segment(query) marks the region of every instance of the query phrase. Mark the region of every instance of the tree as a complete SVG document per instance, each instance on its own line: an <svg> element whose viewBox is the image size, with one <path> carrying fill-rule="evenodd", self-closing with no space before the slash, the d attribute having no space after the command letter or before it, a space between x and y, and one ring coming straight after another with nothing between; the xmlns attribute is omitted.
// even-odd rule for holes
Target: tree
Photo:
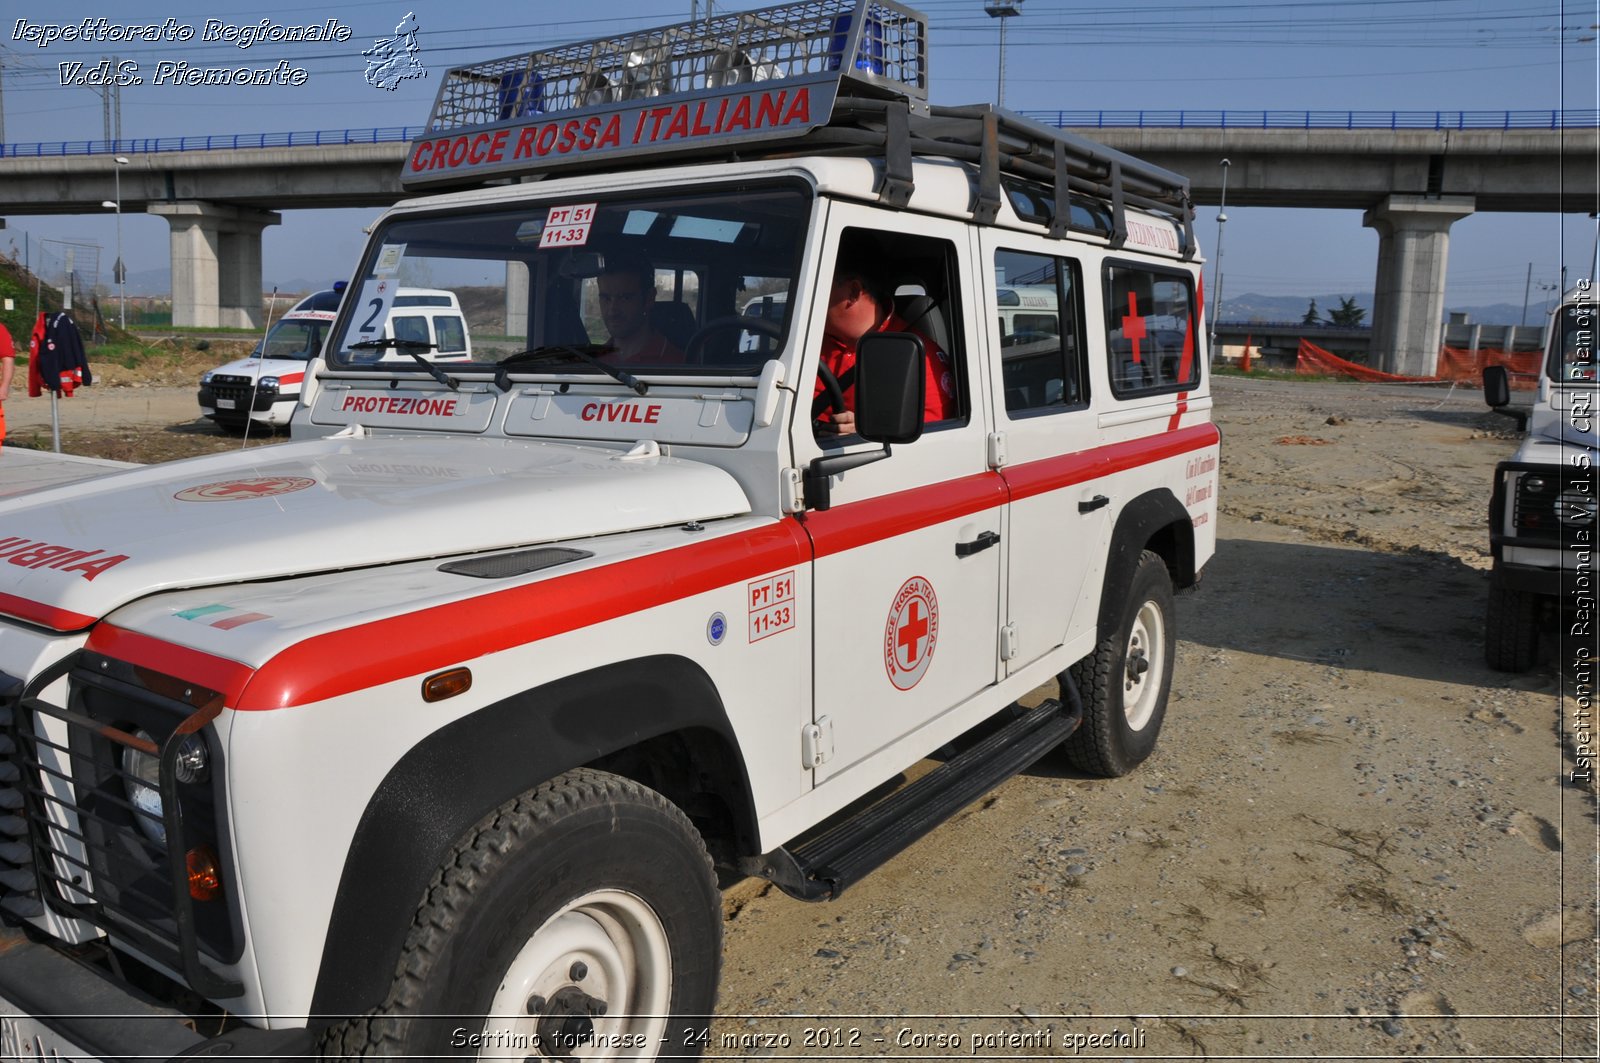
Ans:
<svg viewBox="0 0 1600 1063"><path fill-rule="evenodd" d="M1319 313L1315 299L1312 299L1304 316L1301 321L1301 324L1310 326L1321 324Z"/></svg>
<svg viewBox="0 0 1600 1063"><path fill-rule="evenodd" d="M1366 313L1365 309L1357 305L1354 297L1341 297L1340 306L1329 313L1329 319L1331 324L1342 327L1352 328L1361 326Z"/></svg>

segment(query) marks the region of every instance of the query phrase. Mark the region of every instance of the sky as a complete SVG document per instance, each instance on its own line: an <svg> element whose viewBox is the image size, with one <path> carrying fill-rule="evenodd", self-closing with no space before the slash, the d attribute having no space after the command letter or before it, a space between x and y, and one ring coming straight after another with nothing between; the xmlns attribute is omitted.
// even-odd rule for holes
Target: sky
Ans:
<svg viewBox="0 0 1600 1063"><path fill-rule="evenodd" d="M9 144L102 139L105 115L99 90L61 83L61 64L95 64L108 55L138 64L145 83L120 92L123 138L422 125L446 67L550 45L687 20L694 0L610 0L601 7L562 0L329 0L323 4L177 0L128 4L9 0L0 19L0 107ZM1304 110L1591 110L1600 108L1600 0L1016 0L1020 14L1007 22L1004 103L1011 109ZM1355 211L1230 207L1221 263L1225 294L1314 295L1371 291L1379 241ZM1474 214L1452 228L1446 306L1542 303L1556 285L1588 272L1596 245L1596 223L1583 212L1568 215ZM915 6L929 16L931 100L944 104L993 102L998 91L999 21L985 15L984 0L924 0ZM263 238L264 283L339 276L353 267L376 210L290 211ZM17 216L0 235L0 249L42 239L99 244L107 284L117 236L110 216ZM420 61L429 73L387 90L368 85L361 51L394 33L409 12L415 16ZM306 71L301 84L218 88L154 83L158 62L208 66L292 67ZM192 28L188 41L130 44L38 39L44 29L99 18ZM330 18L349 31L349 40L293 43L205 41L209 19L234 34L265 19L284 25L322 24ZM159 218L131 213L123 217L122 255L131 273L166 265L168 228ZM1218 238L1217 209L1201 207L1195 228L1209 257ZM719 2L717 12L765 6L750 2Z"/></svg>

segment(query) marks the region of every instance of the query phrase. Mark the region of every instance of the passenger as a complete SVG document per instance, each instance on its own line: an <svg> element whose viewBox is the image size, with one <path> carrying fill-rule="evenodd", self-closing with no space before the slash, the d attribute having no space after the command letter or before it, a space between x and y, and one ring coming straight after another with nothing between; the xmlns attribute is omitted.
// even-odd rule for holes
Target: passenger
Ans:
<svg viewBox="0 0 1600 1063"><path fill-rule="evenodd" d="M655 301L655 276L653 267L643 258L612 256L598 277L599 302L602 319L609 333L607 344L616 351L602 356L619 365L678 365L684 362L683 352L651 324L651 308Z"/></svg>
<svg viewBox="0 0 1600 1063"><path fill-rule="evenodd" d="M951 358L932 339L903 320L893 309L893 289L886 281L871 276L860 268L841 263L835 273L824 329L821 362L837 378L847 408L841 411L833 409L820 373L814 390L813 419L818 434L839 435L855 433L854 394L856 350L859 339L870 332L908 332L921 338L926 351L924 423L942 421L959 415Z"/></svg>

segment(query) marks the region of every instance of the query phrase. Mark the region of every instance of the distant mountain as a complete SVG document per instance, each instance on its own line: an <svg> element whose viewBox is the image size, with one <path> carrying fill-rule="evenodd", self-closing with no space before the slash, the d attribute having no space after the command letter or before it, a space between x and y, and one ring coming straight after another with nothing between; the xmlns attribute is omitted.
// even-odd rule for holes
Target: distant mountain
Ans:
<svg viewBox="0 0 1600 1063"><path fill-rule="evenodd" d="M1374 297L1370 292L1323 294L1312 296L1272 296L1248 293L1232 298L1224 298L1219 316L1221 321L1231 323L1258 322L1299 322L1304 316L1311 301L1315 300L1320 319L1326 321L1329 310L1339 306L1344 298L1352 298L1368 312L1364 323L1370 324ZM1446 314L1466 313L1470 323L1493 325L1514 325L1523 323L1523 308L1519 305L1500 303L1478 306L1465 306L1447 303ZM1526 323L1535 326L1543 324L1543 304L1528 307Z"/></svg>

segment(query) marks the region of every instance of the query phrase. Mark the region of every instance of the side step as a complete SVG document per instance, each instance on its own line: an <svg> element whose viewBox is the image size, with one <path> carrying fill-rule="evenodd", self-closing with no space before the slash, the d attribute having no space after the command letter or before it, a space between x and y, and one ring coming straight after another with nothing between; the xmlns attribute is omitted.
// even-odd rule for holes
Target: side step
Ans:
<svg viewBox="0 0 1600 1063"><path fill-rule="evenodd" d="M1072 734L1082 722L1082 706L1075 689L1068 689L1071 709L1051 698L910 785L817 835L741 862L741 871L770 880L790 896L805 900L831 899L1004 781L1028 767Z"/></svg>

